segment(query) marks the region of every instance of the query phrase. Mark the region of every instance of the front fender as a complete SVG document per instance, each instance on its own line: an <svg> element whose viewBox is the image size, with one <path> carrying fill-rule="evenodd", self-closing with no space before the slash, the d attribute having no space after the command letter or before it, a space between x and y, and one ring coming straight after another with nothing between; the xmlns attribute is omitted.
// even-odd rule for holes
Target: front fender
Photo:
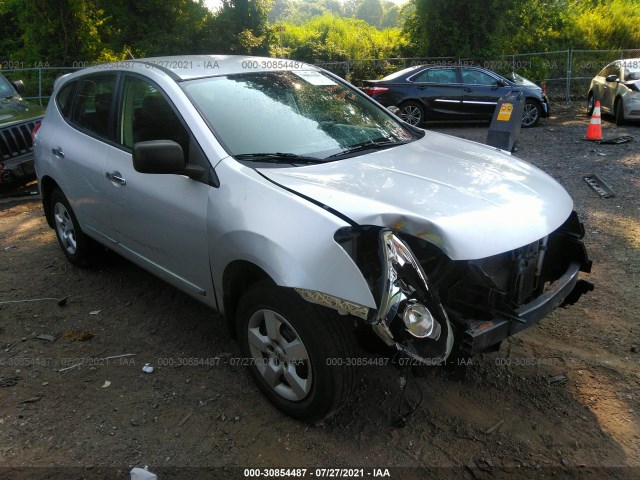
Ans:
<svg viewBox="0 0 640 480"><path fill-rule="evenodd" d="M223 277L226 266L235 261L240 260L252 263L267 273L277 285L320 292L370 308L376 307L372 293L360 270L350 256L333 238L337 230L350 224L319 206L279 187L249 168L232 159L226 159L216 166L216 172L220 179L221 187L210 191L208 208L209 256L216 294L219 299L223 297Z"/></svg>

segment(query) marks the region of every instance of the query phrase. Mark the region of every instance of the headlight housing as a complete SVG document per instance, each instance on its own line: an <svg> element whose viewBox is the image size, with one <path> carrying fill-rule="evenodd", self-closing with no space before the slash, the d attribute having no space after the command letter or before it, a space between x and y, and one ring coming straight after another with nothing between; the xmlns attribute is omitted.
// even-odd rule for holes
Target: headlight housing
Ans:
<svg viewBox="0 0 640 480"><path fill-rule="evenodd" d="M444 361L450 354L453 344L453 336L451 326L446 313L435 291L429 287L428 280L420 264L407 244L403 241L391 230L383 229L379 235L381 254L380 302L378 310L372 321L374 330L386 343L423 362L432 364Z"/></svg>

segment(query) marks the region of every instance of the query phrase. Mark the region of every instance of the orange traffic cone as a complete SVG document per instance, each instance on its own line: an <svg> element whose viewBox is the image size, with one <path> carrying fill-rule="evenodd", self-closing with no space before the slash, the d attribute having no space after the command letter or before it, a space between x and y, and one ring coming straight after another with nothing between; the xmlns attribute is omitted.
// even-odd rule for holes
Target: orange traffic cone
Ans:
<svg viewBox="0 0 640 480"><path fill-rule="evenodd" d="M596 100L591 120L587 130L585 140L598 141L603 139L602 135L601 120L600 102Z"/></svg>

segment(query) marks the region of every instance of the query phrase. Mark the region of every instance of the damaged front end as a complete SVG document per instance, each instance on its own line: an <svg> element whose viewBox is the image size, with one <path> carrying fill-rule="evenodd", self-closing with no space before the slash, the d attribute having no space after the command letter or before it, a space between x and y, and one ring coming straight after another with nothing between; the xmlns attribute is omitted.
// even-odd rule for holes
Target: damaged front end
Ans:
<svg viewBox="0 0 640 480"><path fill-rule="evenodd" d="M536 323L560 305L574 304L581 295L593 289L593 285L578 278L579 271L590 272L591 264L582 241L584 230L574 211L563 225L547 236L523 247L486 258L471 260L451 260L438 248L424 240L388 229L369 227L344 229L335 238L351 254L368 281L378 304L377 310L370 309L365 321L385 344L425 364L436 365L445 361L454 350L463 355L470 355L497 347L502 340Z"/></svg>
<svg viewBox="0 0 640 480"><path fill-rule="evenodd" d="M381 263L381 274L378 286L380 301L378 311L372 311L368 320L379 337L389 346L393 346L413 358L429 364L437 364L443 362L450 355L453 345L453 332L446 312L436 293L429 285L425 272L407 244L403 241L391 230L383 229L379 235Z"/></svg>

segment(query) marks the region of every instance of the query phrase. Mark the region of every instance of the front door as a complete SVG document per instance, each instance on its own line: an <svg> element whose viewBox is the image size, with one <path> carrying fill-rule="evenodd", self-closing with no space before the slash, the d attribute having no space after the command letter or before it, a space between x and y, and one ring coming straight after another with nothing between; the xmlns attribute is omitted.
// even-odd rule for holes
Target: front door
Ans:
<svg viewBox="0 0 640 480"><path fill-rule="evenodd" d="M160 277L193 295L210 297L206 303L213 303L213 289L209 266L206 218L207 214L209 185L178 174L142 174L133 169L132 152L134 143L153 140L172 140L181 145L186 159L190 158L190 151L198 147L173 106L156 86L138 77L126 76L123 83L118 140L122 148L113 150L107 160L106 174L110 187L108 191L111 202L111 212L121 253L138 263L142 263Z"/></svg>
<svg viewBox="0 0 640 480"><path fill-rule="evenodd" d="M491 119L500 98L511 91L511 87L507 85L501 84L497 78L481 70L474 68L461 68L461 74L464 94L463 103L463 111L470 117Z"/></svg>

